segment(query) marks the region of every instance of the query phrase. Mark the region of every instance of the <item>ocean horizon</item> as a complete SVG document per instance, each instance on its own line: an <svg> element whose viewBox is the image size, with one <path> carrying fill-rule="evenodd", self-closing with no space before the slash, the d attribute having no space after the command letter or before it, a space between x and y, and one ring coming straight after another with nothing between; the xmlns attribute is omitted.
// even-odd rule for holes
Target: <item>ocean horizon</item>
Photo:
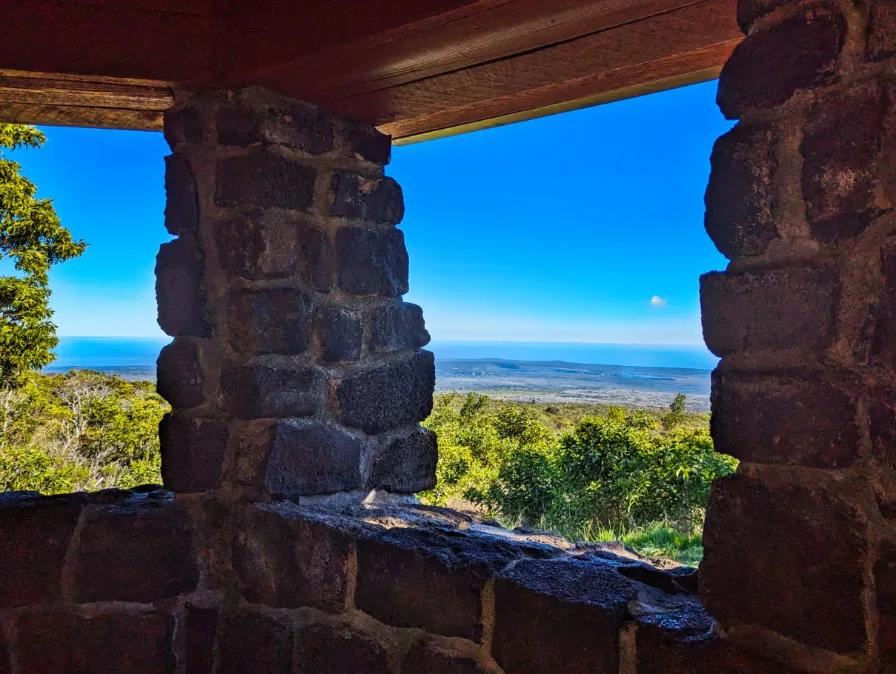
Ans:
<svg viewBox="0 0 896 674"><path fill-rule="evenodd" d="M577 364L640 367L684 368L712 370L719 361L702 345L625 344L546 342L502 342L435 340L427 347L440 360L498 360L544 362L563 362ZM159 351L172 340L168 337L109 337L65 336L59 338L59 344L55 351L57 358L49 369L120 367L154 367Z"/></svg>
<svg viewBox="0 0 896 674"><path fill-rule="evenodd" d="M703 347L668 345L556 343L538 342L470 342L437 340L427 346L436 355L436 392L478 392L501 398L550 402L585 402L652 407L666 406L679 391L688 395L688 408L694 411L709 411L710 375L718 360ZM62 337L56 350L57 360L44 371L54 373L83 368L115 374L131 380L156 378L155 365L159 351L171 338Z"/></svg>

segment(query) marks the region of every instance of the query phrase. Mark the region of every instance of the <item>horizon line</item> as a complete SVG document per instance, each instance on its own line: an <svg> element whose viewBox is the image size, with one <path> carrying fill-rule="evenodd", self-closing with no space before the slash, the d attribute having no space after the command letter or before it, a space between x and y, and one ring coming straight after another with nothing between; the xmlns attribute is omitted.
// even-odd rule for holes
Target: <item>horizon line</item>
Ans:
<svg viewBox="0 0 896 674"><path fill-rule="evenodd" d="M507 339L449 339L433 338L430 343L464 343L487 344L534 344L557 345L606 346L642 346L665 347L686 347L707 348L704 343L680 343L658 342L608 342L574 341L529 340ZM57 335L58 338L75 339L122 339L145 340L169 340L174 338L168 335L156 336L110 335Z"/></svg>

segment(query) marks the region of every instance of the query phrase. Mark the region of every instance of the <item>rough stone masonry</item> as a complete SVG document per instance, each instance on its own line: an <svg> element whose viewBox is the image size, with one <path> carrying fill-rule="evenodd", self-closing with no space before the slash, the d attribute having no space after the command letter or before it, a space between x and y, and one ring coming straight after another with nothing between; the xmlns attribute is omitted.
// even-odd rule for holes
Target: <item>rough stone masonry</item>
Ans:
<svg viewBox="0 0 896 674"><path fill-rule="evenodd" d="M436 438L417 424L431 412L434 375L433 354L419 349L429 341L420 308L400 300L408 288L408 258L402 233L396 226L405 214L400 186L382 173L390 157L390 139L375 129L329 116L312 106L256 88L188 97L166 115L165 135L174 153L166 159L166 228L178 238L162 246L156 266L160 326L176 339L162 351L158 364L159 391L174 407L161 426L164 484L178 493L217 489L248 498L293 498L345 493L361 498L371 490L410 494L434 486Z"/></svg>
<svg viewBox="0 0 896 674"><path fill-rule="evenodd" d="M731 642L775 657L803 671L896 671L896 339L896 5L885 1L803 2L739 0L737 18L748 37L735 50L721 74L717 101L725 116L739 123L716 143L706 201L706 232L731 261L725 273L709 273L700 280L705 343L723 359L713 376L712 432L717 450L741 459L738 472L714 484L704 535L705 557L700 569L700 595Z"/></svg>

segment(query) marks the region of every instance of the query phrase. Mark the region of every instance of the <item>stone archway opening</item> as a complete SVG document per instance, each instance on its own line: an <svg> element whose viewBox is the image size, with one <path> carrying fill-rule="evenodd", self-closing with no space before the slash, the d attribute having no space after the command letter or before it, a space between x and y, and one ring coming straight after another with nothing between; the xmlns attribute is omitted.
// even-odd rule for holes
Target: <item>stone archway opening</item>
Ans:
<svg viewBox="0 0 896 674"><path fill-rule="evenodd" d="M330 119L312 107L255 90L205 93L181 101L166 117L175 158L169 161L170 223L179 234L159 260L160 310L176 340L161 360L160 380L177 407L162 433L169 490L41 498L22 494L0 499L0 535L14 543L0 559L0 671L221 671L334 671L615 672L890 671L894 664L893 397L891 392L892 252L893 13L885 3L740 1L739 18L748 35L721 74L719 102L741 124L717 146L709 195L709 233L733 260L725 273L706 276L702 286L706 340L724 359L715 376L713 431L719 448L742 458L738 473L717 483L710 507L698 592L715 621L690 597L659 587L651 570L626 571L598 556L482 535L449 514L426 512L395 499L359 511L356 495L371 489L410 494L431 476L434 449L416 427L432 392L432 365L400 303L407 261L394 226L399 209L396 188L380 173L388 144L371 128ZM380 341L368 316L383 311L399 323ZM276 254L293 247L298 265Z"/></svg>

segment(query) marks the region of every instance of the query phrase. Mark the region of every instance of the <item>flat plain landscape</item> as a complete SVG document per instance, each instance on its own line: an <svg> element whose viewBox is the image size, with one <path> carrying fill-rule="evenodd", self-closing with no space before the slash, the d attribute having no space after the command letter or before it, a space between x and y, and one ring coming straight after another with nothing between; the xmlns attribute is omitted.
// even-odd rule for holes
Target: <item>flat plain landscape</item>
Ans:
<svg viewBox="0 0 896 674"><path fill-rule="evenodd" d="M645 408L666 408L679 392L687 395L687 409L692 412L708 412L710 408L710 371L701 369L581 364L558 361L533 362L498 359L457 359L447 360L436 358L436 392L478 392L497 398L520 401L586 403Z"/></svg>

